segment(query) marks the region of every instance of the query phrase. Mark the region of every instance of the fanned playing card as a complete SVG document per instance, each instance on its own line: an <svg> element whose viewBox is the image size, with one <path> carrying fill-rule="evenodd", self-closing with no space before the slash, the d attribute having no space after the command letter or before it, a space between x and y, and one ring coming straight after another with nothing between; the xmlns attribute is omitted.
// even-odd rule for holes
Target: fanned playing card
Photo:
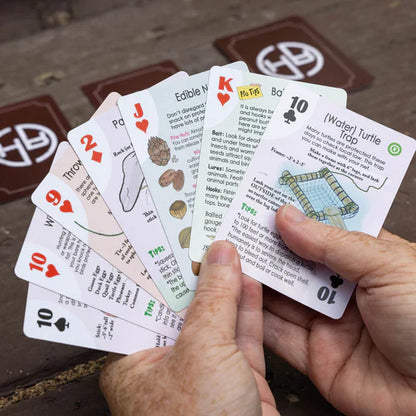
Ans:
<svg viewBox="0 0 416 416"><path fill-rule="evenodd" d="M217 229L222 221L262 136L286 86L293 82L285 79L269 77L226 67L215 67L211 69L207 97L207 109L202 138L201 151L190 244L190 258L199 263L215 237ZM303 85L342 105L346 105L346 92L342 89L310 84Z"/></svg>
<svg viewBox="0 0 416 416"><path fill-rule="evenodd" d="M378 235L392 202L415 151L416 143L413 139L337 105L316 93L300 85L292 84L287 86L232 203L217 234L216 239L226 239L234 243L239 252L244 273L286 295L332 318L341 318L355 285L321 265L307 261L297 256L288 249L280 238L274 224L276 209L283 204L290 203L296 206L310 218L350 230L361 231L374 236Z"/></svg>
<svg viewBox="0 0 416 416"><path fill-rule="evenodd" d="M148 329L175 339L179 333L182 324L182 320L130 279L98 255L88 246L39 209L36 209L15 268L15 272L18 277L91 306ZM43 239L38 239L41 234Z"/></svg>
<svg viewBox="0 0 416 416"><path fill-rule="evenodd" d="M191 264L189 258L189 247L196 181L199 163L200 143L205 112L205 105L209 72L207 71L182 80L169 82L120 98L118 104L128 132L160 218L187 287L191 290L196 290L197 278L191 271ZM244 69L245 63L236 63L231 65Z"/></svg>
<svg viewBox="0 0 416 416"><path fill-rule="evenodd" d="M69 133L68 138L121 228L125 231L127 237L169 306L173 311L179 311L188 306L193 296L185 284L162 226L145 180L116 103L120 95L113 93L102 103L113 102L106 110ZM94 150L102 155L98 161L94 157ZM89 146L84 145L87 138L91 141ZM180 79L177 73L173 79Z"/></svg>
<svg viewBox="0 0 416 416"><path fill-rule="evenodd" d="M24 321L24 332L27 337L100 350L122 354L130 354L142 350L155 347L160 347L174 344L174 340L162 335L118 318L112 315L90 307L85 304L33 284L29 285Z"/></svg>
<svg viewBox="0 0 416 416"><path fill-rule="evenodd" d="M37 208L30 226L15 269L17 276L29 281L29 286L24 323L24 333L28 337L127 354L143 349L168 345L172 345L182 326L182 319L176 316L162 304L151 298L136 285L124 276L82 242ZM53 163L59 159L66 147L60 147L56 153ZM156 332L158 328L171 338ZM127 321L116 317L115 313L127 319ZM75 299L66 296L61 293L74 295ZM36 249L31 249L30 244L34 244ZM39 234L43 236L42 241L38 239ZM87 306L82 300L95 307ZM142 313L136 313L142 307Z"/></svg>

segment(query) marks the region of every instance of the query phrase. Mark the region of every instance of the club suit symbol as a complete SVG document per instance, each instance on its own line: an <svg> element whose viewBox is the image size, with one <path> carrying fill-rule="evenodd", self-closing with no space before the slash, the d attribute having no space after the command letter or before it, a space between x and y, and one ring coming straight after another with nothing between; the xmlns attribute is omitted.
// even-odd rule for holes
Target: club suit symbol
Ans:
<svg viewBox="0 0 416 416"><path fill-rule="evenodd" d="M331 282L331 286L336 289L337 288L343 284L343 279L339 277L341 276L338 274L334 274L336 275L331 275L330 278Z"/></svg>
<svg viewBox="0 0 416 416"><path fill-rule="evenodd" d="M292 122L296 121L296 118L295 113L293 109L289 109L286 113L283 114L284 119L287 124L291 124L289 123Z"/></svg>

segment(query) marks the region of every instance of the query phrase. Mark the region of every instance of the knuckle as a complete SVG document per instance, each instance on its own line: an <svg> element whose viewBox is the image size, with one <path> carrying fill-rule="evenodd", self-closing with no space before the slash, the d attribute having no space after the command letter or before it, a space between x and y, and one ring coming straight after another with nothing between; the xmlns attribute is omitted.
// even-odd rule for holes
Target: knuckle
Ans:
<svg viewBox="0 0 416 416"><path fill-rule="evenodd" d="M336 258L339 263L342 257L344 261L349 261L353 260L340 255L341 252L349 252L352 247L359 248L366 251L367 253L371 251L377 246L379 246L378 240L370 235L356 231L349 231L333 226L328 226L322 238L323 242L322 251L322 262L327 265L331 263ZM356 250L352 251L356 254Z"/></svg>
<svg viewBox="0 0 416 416"><path fill-rule="evenodd" d="M343 229L333 226L327 226L324 233L323 233L321 238L322 242L323 257L324 263L327 263L328 257L330 257L334 247L338 247L342 246L347 243L351 236L349 232Z"/></svg>
<svg viewBox="0 0 416 416"><path fill-rule="evenodd" d="M223 288L204 288L197 291L188 310L186 317L186 320L189 321L192 319L197 318L203 314L208 312L212 314L218 311L219 305L223 304L230 296L228 292L230 292L229 288L221 289Z"/></svg>
<svg viewBox="0 0 416 416"><path fill-rule="evenodd" d="M235 290L230 286L219 284L215 284L209 283L200 287L197 291L195 296L198 300L200 299L204 300L205 299L211 299L220 297L221 298L226 297L230 297Z"/></svg>

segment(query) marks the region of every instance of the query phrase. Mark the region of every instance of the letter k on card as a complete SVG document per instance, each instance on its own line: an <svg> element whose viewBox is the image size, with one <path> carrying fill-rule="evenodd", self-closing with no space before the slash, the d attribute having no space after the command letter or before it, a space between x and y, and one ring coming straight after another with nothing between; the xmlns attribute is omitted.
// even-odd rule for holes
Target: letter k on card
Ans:
<svg viewBox="0 0 416 416"><path fill-rule="evenodd" d="M224 76L220 76L219 79L219 85L218 87L219 91L226 91L233 92L233 90L230 84L233 78L228 78L227 80ZM228 102L230 98L230 94L221 92L217 92L217 97L223 107L227 102Z"/></svg>

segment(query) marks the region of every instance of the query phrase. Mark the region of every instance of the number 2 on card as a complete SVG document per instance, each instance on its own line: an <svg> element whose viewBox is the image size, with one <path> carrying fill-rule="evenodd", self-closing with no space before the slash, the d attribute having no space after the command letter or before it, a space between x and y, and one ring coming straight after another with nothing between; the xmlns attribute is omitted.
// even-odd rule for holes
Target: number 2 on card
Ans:
<svg viewBox="0 0 416 416"><path fill-rule="evenodd" d="M81 144L85 144L85 151L88 152L93 149L97 146L97 143L93 141L93 136L88 134L87 134L80 139ZM94 150L93 151L90 159L98 163L101 163L102 157L102 152L101 152Z"/></svg>

